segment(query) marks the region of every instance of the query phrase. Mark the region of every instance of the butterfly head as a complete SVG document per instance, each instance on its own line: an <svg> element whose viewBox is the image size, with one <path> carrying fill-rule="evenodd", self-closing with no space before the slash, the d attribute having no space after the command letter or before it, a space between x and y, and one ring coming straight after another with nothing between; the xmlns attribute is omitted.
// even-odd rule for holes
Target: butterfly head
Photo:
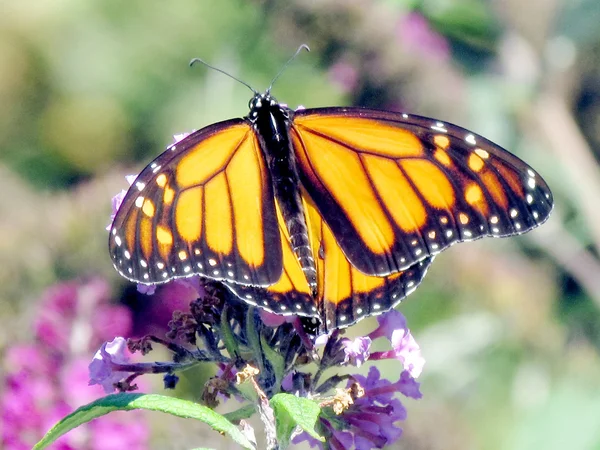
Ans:
<svg viewBox="0 0 600 450"><path fill-rule="evenodd" d="M262 93L258 93L253 96L249 102L249 107L250 111L248 115L248 118L253 121L257 118L259 114L264 114L265 111L269 111L275 109L279 109L282 107L275 98L271 95L269 91Z"/></svg>

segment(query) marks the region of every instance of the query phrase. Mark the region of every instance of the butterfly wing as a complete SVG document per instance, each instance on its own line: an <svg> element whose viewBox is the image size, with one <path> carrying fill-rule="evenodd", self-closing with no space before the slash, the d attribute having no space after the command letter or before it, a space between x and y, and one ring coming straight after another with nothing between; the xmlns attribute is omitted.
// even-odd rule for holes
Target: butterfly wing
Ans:
<svg viewBox="0 0 600 450"><path fill-rule="evenodd" d="M312 296L308 283L297 258L293 252L285 222L277 206L278 218L283 239L283 256L284 266L282 278L276 283L265 288L228 284L229 288L240 298L275 313L286 314L296 314L312 317L319 317L324 321L323 330L347 327L365 317L386 312L415 290L424 277L433 257L428 257L405 270L385 277L365 275L350 264L343 253L330 230L307 193L302 191L302 200L307 221L309 238L315 259L318 283L318 290L316 297Z"/></svg>
<svg viewBox="0 0 600 450"><path fill-rule="evenodd" d="M356 108L327 108L296 111L290 132L302 183L332 232L344 254L354 267L367 274L384 276L406 269L455 243L487 236L507 236L523 233L541 224L547 219L552 208L552 195L544 180L524 162L490 141L460 127L417 116Z"/></svg>
<svg viewBox="0 0 600 450"><path fill-rule="evenodd" d="M249 123L240 118L209 126L190 135L170 147L142 171L127 193L112 225L109 241L109 251L116 269L128 279L142 283L160 283L175 278L199 274L213 279L260 286L272 285L279 279L282 271L281 238L276 216L271 180L261 152L257 138Z"/></svg>
<svg viewBox="0 0 600 450"><path fill-rule="evenodd" d="M305 193L303 197L312 242L316 243L320 242L319 248L313 250L316 257L319 292L318 297L325 329L342 328L353 324L365 317L384 313L397 305L400 301L413 292L423 279L434 257L427 257L402 271L386 276L375 276L367 275L356 268L347 259L326 222L309 196Z"/></svg>
<svg viewBox="0 0 600 450"><path fill-rule="evenodd" d="M312 317L319 317L318 305L312 294L310 287L297 257L292 249L290 237L280 208L276 203L276 215L282 237L283 270L281 276L277 282L267 287L259 288L252 286L226 283L227 287L236 294L236 296L248 303L255 305L274 313L281 314L297 314Z"/></svg>

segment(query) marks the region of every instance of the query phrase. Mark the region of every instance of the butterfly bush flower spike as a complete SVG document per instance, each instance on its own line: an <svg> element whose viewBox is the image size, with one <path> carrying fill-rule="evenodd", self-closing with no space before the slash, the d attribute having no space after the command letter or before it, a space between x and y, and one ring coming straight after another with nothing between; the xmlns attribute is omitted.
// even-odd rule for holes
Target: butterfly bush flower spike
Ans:
<svg viewBox="0 0 600 450"><path fill-rule="evenodd" d="M394 397L397 393L416 399L420 398L419 385L405 370L398 381L394 383L382 378L377 368L372 366L366 377L361 375L354 375L347 385L348 391L352 391L353 384L361 387L361 395L356 396L340 414L336 415L329 414L325 411L320 418L319 425L329 444L329 448L341 450L383 448L392 444L400 438L403 432L398 423L407 417L406 409L400 400ZM322 443L310 437L305 432L294 439L296 443L306 440L314 447L323 448ZM407 384L406 379L412 380Z"/></svg>
<svg viewBox="0 0 600 450"><path fill-rule="evenodd" d="M332 410L323 409L319 421L318 429L326 438L330 449L363 449L382 448L396 442L401 436L402 432L399 422L405 420L407 415L406 409L400 400L395 397L399 394L414 399L421 398L419 384L412 375L420 373L424 363L419 348L407 327L405 317L400 313L393 310L377 318L379 323L377 328L367 336L350 339L341 336L338 330L325 337L321 336L318 340L321 344L325 343L322 360L325 365L353 365L359 367L367 361L373 361L379 359L396 359L405 366L396 382L382 378L376 367L370 367L367 376L358 374L347 376L346 391L337 390L336 400L332 401ZM386 352L370 352L371 342L380 338L388 340L393 349ZM323 448L322 443L310 437L304 432L295 438L295 442L306 440L314 447ZM321 385L328 386L331 379Z"/></svg>

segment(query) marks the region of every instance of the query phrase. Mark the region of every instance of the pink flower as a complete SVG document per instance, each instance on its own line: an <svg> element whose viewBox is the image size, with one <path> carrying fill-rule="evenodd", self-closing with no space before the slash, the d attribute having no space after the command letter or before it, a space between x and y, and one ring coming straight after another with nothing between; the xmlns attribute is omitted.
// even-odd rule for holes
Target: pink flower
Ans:
<svg viewBox="0 0 600 450"><path fill-rule="evenodd" d="M128 308L122 305L101 304L95 308L94 316L94 320L91 325L97 340L93 343L96 345L115 336L123 336L129 334L133 324L133 320L131 312Z"/></svg>
<svg viewBox="0 0 600 450"><path fill-rule="evenodd" d="M348 62L338 61L329 69L329 76L332 81L343 89L344 92L351 92L355 90L358 84L359 78L359 72L357 68Z"/></svg>
<svg viewBox="0 0 600 450"><path fill-rule="evenodd" d="M104 390L101 385L89 386L90 374L89 368L90 364L90 358L86 355L68 362L64 368L64 373L68 373L68 377L62 377L59 381L62 392L62 399L70 405L75 405L80 406L91 402L100 397L104 394Z"/></svg>
<svg viewBox="0 0 600 450"><path fill-rule="evenodd" d="M68 347L72 321L77 311L78 295L78 285L75 283L61 283L47 290L42 299L42 307L40 309L34 325L36 338L47 346L60 352L64 348Z"/></svg>
<svg viewBox="0 0 600 450"><path fill-rule="evenodd" d="M116 416L117 420L105 421L95 421L90 424L93 431L92 441L94 445L93 449L104 450L119 450L123 449L132 450L147 450L148 446L146 441L148 433L147 425L125 412L119 412Z"/></svg>
<svg viewBox="0 0 600 450"><path fill-rule="evenodd" d="M154 285L146 287L151 290L145 294L149 296L145 300L145 307L138 315L136 322L137 327L134 331L134 335L139 336L150 334L155 334L159 335L164 333L169 329L165 326L171 318L174 311L183 311L188 310L191 302L204 296L204 289L201 285L198 277L191 277L183 279L177 279L159 286ZM143 285L138 285L138 292Z"/></svg>
<svg viewBox="0 0 600 450"><path fill-rule="evenodd" d="M4 369L1 389L3 393L0 399L0 447L9 450L29 449L60 419L77 408L101 396L104 389L99 385L92 388L88 386L89 351L108 338L107 334L117 332L122 335L129 335L131 326L131 312L123 307L110 304L110 287L104 279L94 278L84 283L74 282L62 283L48 289L43 296L35 321L34 343L27 345L15 345L7 349L3 363ZM102 422L122 421L122 416L100 418L91 423L73 430L52 445L54 450L91 450L95 448L105 448L101 444L91 443L91 428ZM142 417L137 412L132 416L129 412L127 417L134 418L141 429L146 429L146 434L128 434L124 439L122 448L144 448L148 436L146 425ZM106 360L125 361L114 348L104 349ZM137 447L129 444L133 439L138 441Z"/></svg>
<svg viewBox="0 0 600 450"><path fill-rule="evenodd" d="M260 308L259 313L261 319L264 324L270 327L277 327L285 323L292 323L296 320L298 316L292 315L283 315L274 313L261 309Z"/></svg>
<svg viewBox="0 0 600 450"><path fill-rule="evenodd" d="M52 371L54 367L50 356L40 348L38 346L22 344L18 344L9 348L5 356L5 365L11 373L15 373L21 371L25 373L31 373L38 372L48 373Z"/></svg>
<svg viewBox="0 0 600 450"><path fill-rule="evenodd" d="M443 61L447 61L450 56L450 49L447 40L441 35L431 28L429 23L425 17L418 13L410 13L400 19L397 26L397 34L400 41L406 48L424 56Z"/></svg>

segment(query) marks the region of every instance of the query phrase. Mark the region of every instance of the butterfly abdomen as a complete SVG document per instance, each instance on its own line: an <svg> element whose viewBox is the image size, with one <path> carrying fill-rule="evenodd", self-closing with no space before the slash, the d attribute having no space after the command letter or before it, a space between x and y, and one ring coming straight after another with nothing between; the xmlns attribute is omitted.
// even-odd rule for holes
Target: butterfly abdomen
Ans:
<svg viewBox="0 0 600 450"><path fill-rule="evenodd" d="M290 244L299 261L313 294L317 293L317 275L315 262L308 234L306 220L300 193L300 180L294 156L291 147L288 130L290 121L290 111L276 102L273 98L267 94L262 96L257 96L251 103L251 111L249 118L253 123L259 137L259 141L268 166L272 181L274 194L290 237Z"/></svg>

